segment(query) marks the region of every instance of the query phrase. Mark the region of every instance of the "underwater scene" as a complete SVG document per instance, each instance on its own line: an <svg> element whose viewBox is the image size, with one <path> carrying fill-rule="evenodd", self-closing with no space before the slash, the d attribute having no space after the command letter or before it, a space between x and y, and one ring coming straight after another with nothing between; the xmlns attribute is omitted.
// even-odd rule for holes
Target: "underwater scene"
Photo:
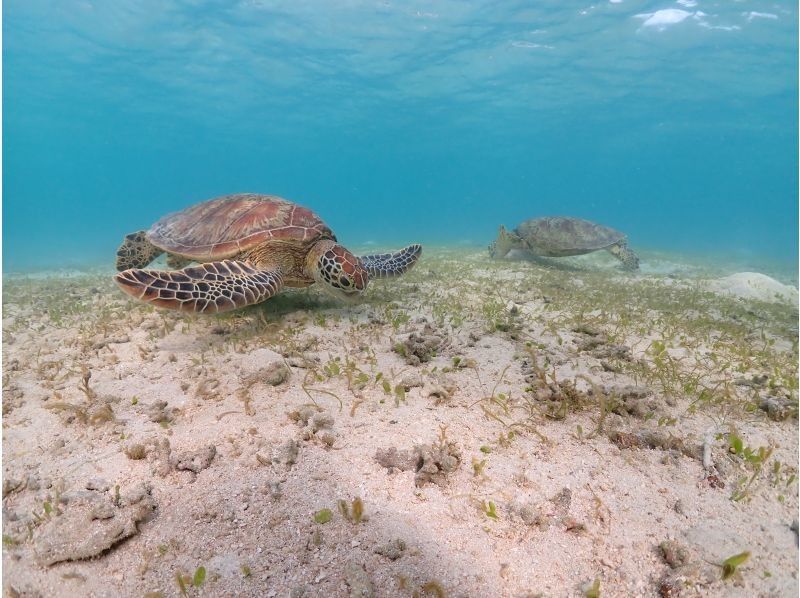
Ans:
<svg viewBox="0 0 800 598"><path fill-rule="evenodd" d="M438 1L206 0L7 0L2 7L2 476L3 594L12 597L461 597L798 596L798 4L763 0Z"/></svg>

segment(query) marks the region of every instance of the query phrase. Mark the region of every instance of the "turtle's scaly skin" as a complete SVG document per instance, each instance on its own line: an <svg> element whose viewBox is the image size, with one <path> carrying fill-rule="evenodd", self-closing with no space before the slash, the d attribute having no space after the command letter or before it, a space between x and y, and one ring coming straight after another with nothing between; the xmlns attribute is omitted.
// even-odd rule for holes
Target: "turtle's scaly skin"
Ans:
<svg viewBox="0 0 800 598"><path fill-rule="evenodd" d="M261 302L277 293L283 284L279 272L257 271L246 263L226 260L219 262L206 263L183 271L127 270L117 275L116 281L125 291L139 299L160 307L203 313L207 311L222 312Z"/></svg>
<svg viewBox="0 0 800 598"><path fill-rule="evenodd" d="M622 262L626 270L638 270L638 258L627 246L625 235L614 229L585 220L569 217L546 217L527 220L521 223L513 232L509 232L501 225L497 240L490 248L493 257L502 257L512 249L522 249L538 256L559 257L579 255L605 249Z"/></svg>
<svg viewBox="0 0 800 598"><path fill-rule="evenodd" d="M213 199L163 217L148 230L128 235L117 252L117 273L115 280L122 290L134 297L167 308L199 312L221 312L260 302L279 292L284 287L302 287L317 283L341 298L350 299L365 291L370 276L381 277L399 276L411 268L420 256L422 247L414 245L392 254L357 257L336 242L336 237L327 225L311 210L275 196L251 194L238 194ZM170 272L142 269L164 251L168 254L168 266L179 267L195 261L201 264Z"/></svg>
<svg viewBox="0 0 800 598"><path fill-rule="evenodd" d="M635 271L639 269L639 258L627 245L627 241L621 241L606 248L605 249L615 257L621 261L625 270L631 271Z"/></svg>
<svg viewBox="0 0 800 598"><path fill-rule="evenodd" d="M392 278L405 273L413 267L422 251L421 245L417 244L413 244L397 252L379 254L361 257L362 264L368 271L371 278Z"/></svg>
<svg viewBox="0 0 800 598"><path fill-rule="evenodd" d="M116 266L118 271L124 270L129 268L144 267L163 253L163 251L149 242L146 237L146 231L138 231L127 235L117 251L116 258Z"/></svg>

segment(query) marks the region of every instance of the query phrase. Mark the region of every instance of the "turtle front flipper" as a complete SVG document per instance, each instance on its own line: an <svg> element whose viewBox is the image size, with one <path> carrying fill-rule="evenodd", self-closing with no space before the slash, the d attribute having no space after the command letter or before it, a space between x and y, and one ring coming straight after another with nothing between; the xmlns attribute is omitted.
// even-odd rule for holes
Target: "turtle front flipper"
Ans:
<svg viewBox="0 0 800 598"><path fill-rule="evenodd" d="M625 242L619 242L608 247L607 251L622 262L623 268L628 271L635 271L639 269L639 257L629 248Z"/></svg>
<svg viewBox="0 0 800 598"><path fill-rule="evenodd" d="M175 271L130 269L115 275L114 280L123 291L135 298L165 308L200 313L220 313L258 303L271 297L280 291L283 285L283 280L279 270L259 270L244 262L225 260L218 262L212 262Z"/></svg>
<svg viewBox="0 0 800 598"><path fill-rule="evenodd" d="M510 232L502 225L499 227L497 239L493 242L488 247L491 258L498 259L505 257L512 249L518 249L527 248L523 240L515 233Z"/></svg>
<svg viewBox="0 0 800 598"><path fill-rule="evenodd" d="M361 263L368 272L370 278L392 278L397 277L406 273L415 265L422 253L422 246L419 244L414 244L392 253L388 253L360 256Z"/></svg>
<svg viewBox="0 0 800 598"><path fill-rule="evenodd" d="M142 268L146 266L164 252L148 241L146 237L145 231L137 231L126 236L123 242L118 248L116 256L116 270L121 271L131 268Z"/></svg>

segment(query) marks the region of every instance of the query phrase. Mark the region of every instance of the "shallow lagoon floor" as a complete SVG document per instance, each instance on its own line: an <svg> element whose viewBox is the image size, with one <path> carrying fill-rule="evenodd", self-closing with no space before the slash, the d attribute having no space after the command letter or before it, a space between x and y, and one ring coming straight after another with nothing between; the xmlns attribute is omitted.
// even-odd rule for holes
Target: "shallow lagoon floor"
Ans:
<svg viewBox="0 0 800 598"><path fill-rule="evenodd" d="M642 274L626 275L605 254L558 260L490 261L484 250L427 250L416 270L398 281L373 283L361 304L346 307L314 289L290 292L259 306L220 317L190 317L132 302L114 287L109 272L4 279L3 333L3 585L9 595L40 596L539 596L582 596L598 587L602 596L793 596L797 594L798 343L796 290L783 286L752 294L765 283L748 277L724 281L711 268L676 268L679 261L644 257Z"/></svg>

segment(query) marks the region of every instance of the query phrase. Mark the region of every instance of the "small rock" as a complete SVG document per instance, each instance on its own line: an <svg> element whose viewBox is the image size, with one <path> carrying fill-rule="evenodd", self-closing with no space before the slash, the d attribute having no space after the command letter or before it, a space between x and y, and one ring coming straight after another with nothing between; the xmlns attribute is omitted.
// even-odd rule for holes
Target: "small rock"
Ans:
<svg viewBox="0 0 800 598"><path fill-rule="evenodd" d="M94 338L96 339L92 346L92 349L97 350L102 348L110 344L124 344L130 342L129 336L124 334L111 337L103 337L102 335L98 335Z"/></svg>
<svg viewBox="0 0 800 598"><path fill-rule="evenodd" d="M394 345L393 350L404 358L409 365L416 366L429 361L437 354L438 350L444 346L446 341L443 335L433 330L427 323L421 333L413 332L404 339Z"/></svg>
<svg viewBox="0 0 800 598"><path fill-rule="evenodd" d="M375 549L375 553L379 554L388 558L393 561L398 559L402 556L406 549L406 543L401 539L395 539L387 543L379 546Z"/></svg>
<svg viewBox="0 0 800 598"><path fill-rule="evenodd" d="M613 365L606 360L601 360L600 363L604 371L615 373L619 373L621 370L620 368L614 365Z"/></svg>
<svg viewBox="0 0 800 598"><path fill-rule="evenodd" d="M173 464L176 469L181 470L188 470L197 473L209 467L216 454L216 449L214 445L209 445L193 451L187 451L179 454L173 457Z"/></svg>
<svg viewBox="0 0 800 598"><path fill-rule="evenodd" d="M125 446L123 450L127 457L132 460L140 460L145 458L146 454L146 447L142 444L136 443L132 443Z"/></svg>
<svg viewBox="0 0 800 598"><path fill-rule="evenodd" d="M733 381L734 384L740 386L746 386L752 388L759 388L764 386L768 381L768 375L753 375L750 379L744 378L738 378Z"/></svg>
<svg viewBox="0 0 800 598"><path fill-rule="evenodd" d="M92 507L90 516L92 520L103 519L109 519L115 516L115 508L111 503L105 502L103 503L99 503Z"/></svg>
<svg viewBox="0 0 800 598"><path fill-rule="evenodd" d="M145 408L145 414L149 421L156 423L167 422L171 422L174 418L171 409L168 409L168 403L163 400L157 400Z"/></svg>
<svg viewBox="0 0 800 598"><path fill-rule="evenodd" d="M59 502L62 504L69 504L82 503L86 504L90 503L94 503L102 499L103 496L93 491L85 490L70 490L59 495Z"/></svg>
<svg viewBox="0 0 800 598"><path fill-rule="evenodd" d="M435 403L438 404L448 400L451 396L447 389L442 386L437 384L433 384L426 388L425 392L425 396L429 398L434 398L436 399Z"/></svg>
<svg viewBox="0 0 800 598"><path fill-rule="evenodd" d="M576 339L577 349L580 352L588 351L590 352L608 343L608 338L604 335L596 335L598 336L581 337L580 339Z"/></svg>
<svg viewBox="0 0 800 598"><path fill-rule="evenodd" d="M315 433L322 429L326 429L332 427L334 423L334 418L330 414L326 412L318 413L313 415L309 424L313 432Z"/></svg>
<svg viewBox="0 0 800 598"><path fill-rule="evenodd" d="M300 409L289 413L289 417L298 424L303 426L307 425L313 416L321 410L313 407L304 407Z"/></svg>
<svg viewBox="0 0 800 598"><path fill-rule="evenodd" d="M535 509L527 505L520 508L519 512L520 516L525 524L530 525L535 524L538 514Z"/></svg>
<svg viewBox="0 0 800 598"><path fill-rule="evenodd" d="M316 435L316 436L324 445L328 447L332 447L335 443L337 436L335 432L331 430L326 430Z"/></svg>
<svg viewBox="0 0 800 598"><path fill-rule="evenodd" d="M301 369L307 369L310 364L309 360L303 357L299 357L295 356L296 357L291 357L287 358L286 362L287 362L289 366L294 367Z"/></svg>
<svg viewBox="0 0 800 598"><path fill-rule="evenodd" d="M678 598L686 595L686 590L692 588L696 590L713 583L719 580L720 574L719 570L716 566L705 562L699 561L682 566L675 569L671 569L661 580L658 584L658 595L662 598Z"/></svg>
<svg viewBox="0 0 800 598"><path fill-rule="evenodd" d="M587 324L579 324L571 329L572 331L577 333L582 334L589 336L597 336L601 334L601 331Z"/></svg>
<svg viewBox="0 0 800 598"><path fill-rule="evenodd" d="M668 540L661 543L659 547L665 562L673 569L675 569L689 563L690 557L689 551L686 547L675 541L671 540Z"/></svg>
<svg viewBox="0 0 800 598"><path fill-rule="evenodd" d="M276 360L257 370L248 374L243 378L243 382L247 385L259 383L263 383L272 386L277 386L287 381L291 374L290 368L282 361Z"/></svg>
<svg viewBox="0 0 800 598"><path fill-rule="evenodd" d="M275 363L284 364L282 356L276 352L266 348L260 348L238 356L239 378L245 386L266 381L265 377Z"/></svg>
<svg viewBox="0 0 800 598"><path fill-rule="evenodd" d="M539 507L539 508L529 504L519 508L519 514L525 524L538 527L542 531L547 531L552 523L554 517L546 513L547 509Z"/></svg>
<svg viewBox="0 0 800 598"><path fill-rule="evenodd" d="M415 387L422 387L424 383L423 377L417 373L412 373L404 376L400 381L400 385L407 391Z"/></svg>
<svg viewBox="0 0 800 598"><path fill-rule="evenodd" d="M434 445L424 445L415 447L416 465L415 485L419 487L432 483L443 487L446 482L446 476L456 470L460 464L460 455L455 445L451 441Z"/></svg>
<svg viewBox="0 0 800 598"><path fill-rule="evenodd" d="M268 489L270 496L273 501L279 500L282 496L282 492L281 485L280 481L274 480L268 483Z"/></svg>
<svg viewBox="0 0 800 598"><path fill-rule="evenodd" d="M345 568L344 574L346 582L350 588L350 598L373 598L375 595L374 587L364 566L354 563L349 563Z"/></svg>
<svg viewBox="0 0 800 598"><path fill-rule="evenodd" d="M335 443L337 436L336 432L332 428L335 419L329 413L310 408L303 408L288 415L299 424L306 426L301 432L302 439L307 440L319 440L325 445L330 447Z"/></svg>
<svg viewBox="0 0 800 598"><path fill-rule="evenodd" d="M770 420L777 421L781 421L787 419L792 415L797 416L798 412L798 407L797 402L793 402L786 398L773 396L768 396L763 398L759 406L761 410L765 411Z"/></svg>
<svg viewBox="0 0 800 598"><path fill-rule="evenodd" d="M696 459L701 459L702 448L699 444L690 446L684 443L682 439L667 432L643 429L633 433L616 430L609 431L608 438L621 449L638 448L658 449L666 451L676 451L688 457Z"/></svg>
<svg viewBox="0 0 800 598"><path fill-rule="evenodd" d="M146 500L150 494L152 489L148 483L144 482L140 482L126 493L120 500L120 505L125 506L138 504Z"/></svg>
<svg viewBox="0 0 800 598"><path fill-rule="evenodd" d="M632 361L631 348L621 344L601 343L589 351L592 356L596 358L605 360L610 359L618 359L624 361Z"/></svg>
<svg viewBox="0 0 800 598"><path fill-rule="evenodd" d="M375 456L375 460L383 467L387 468L391 472L398 470L405 471L416 467L416 457L411 451L400 451L395 447L391 447L387 449L377 449Z"/></svg>
<svg viewBox="0 0 800 598"><path fill-rule="evenodd" d="M111 548L124 539L138 532L138 523L149 516L156 505L149 492L142 499L123 508L115 508L110 500L96 493L91 500L77 501L69 506L64 513L47 521L38 529L34 538L34 552L40 565L47 566L63 561L84 559L94 557Z"/></svg>
<svg viewBox="0 0 800 598"><path fill-rule="evenodd" d="M101 424L107 422L114 421L114 416L113 411L109 403L104 403L92 408L88 414L88 421L94 425Z"/></svg>
<svg viewBox="0 0 800 598"><path fill-rule="evenodd" d="M279 463L290 466L296 463L299 450L297 443L294 439L289 439L275 451L273 452L272 461L274 463Z"/></svg>
<svg viewBox="0 0 800 598"><path fill-rule="evenodd" d="M580 522L573 517L568 515L561 520L564 525L567 532L568 531L576 533L580 533L586 531L586 525Z"/></svg>
<svg viewBox="0 0 800 598"><path fill-rule="evenodd" d="M110 483L105 480L100 478L95 478L88 480L85 486L86 490L93 490L103 492L107 491L110 487Z"/></svg>
<svg viewBox="0 0 800 598"><path fill-rule="evenodd" d="M458 389L457 385L447 377L443 375L437 375L434 380L423 388L422 394L427 397L435 399L435 404L439 404L448 400L449 400Z"/></svg>
<svg viewBox="0 0 800 598"><path fill-rule="evenodd" d="M23 481L11 478L5 478L3 481L2 493L2 497L4 498L15 491L20 490L23 486Z"/></svg>
<svg viewBox="0 0 800 598"><path fill-rule="evenodd" d="M151 469L153 473L161 477L167 476L171 469L171 461L170 457L171 451L169 440L163 436L152 440L147 443L153 447L149 454L149 460L151 464Z"/></svg>
<svg viewBox="0 0 800 598"><path fill-rule="evenodd" d="M571 505L572 497L572 492L570 488L564 487L561 491L549 500L555 505L556 511L559 515L564 516L568 513Z"/></svg>
<svg viewBox="0 0 800 598"><path fill-rule="evenodd" d="M416 470L415 485L419 487L431 483L443 486L446 482L446 476L457 469L461 462L459 452L452 442L446 442L433 445L421 445L414 447L413 451L399 451L394 447L387 449L377 449L375 456L376 461L391 472L395 470L405 471L412 469Z"/></svg>

